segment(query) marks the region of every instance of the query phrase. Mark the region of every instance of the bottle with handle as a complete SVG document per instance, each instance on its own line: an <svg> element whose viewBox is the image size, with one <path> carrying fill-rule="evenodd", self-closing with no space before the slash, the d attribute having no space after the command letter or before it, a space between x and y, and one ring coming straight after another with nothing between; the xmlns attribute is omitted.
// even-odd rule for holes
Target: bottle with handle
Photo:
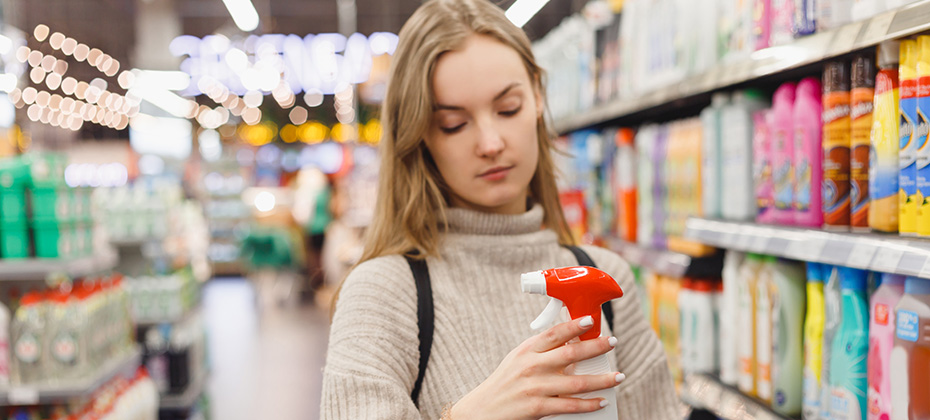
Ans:
<svg viewBox="0 0 930 420"><path fill-rule="evenodd" d="M609 275L595 268L579 266L551 269L526 273L521 275L521 288L524 293L548 295L551 299L545 310L531 323L531 328L538 330L553 324L563 312L562 307L566 308L571 320L591 315L595 326L602 325L601 316L601 305L609 300L623 296L623 292L618 282ZM547 419L570 420L616 420L618 416L615 389L610 388L576 395L573 397L585 399L603 398L607 403L606 407L592 413L551 416ZM590 375L607 374L614 371L606 354L575 363L573 375ZM598 328L593 328L579 336L581 340L595 339L601 336L602 331Z"/></svg>

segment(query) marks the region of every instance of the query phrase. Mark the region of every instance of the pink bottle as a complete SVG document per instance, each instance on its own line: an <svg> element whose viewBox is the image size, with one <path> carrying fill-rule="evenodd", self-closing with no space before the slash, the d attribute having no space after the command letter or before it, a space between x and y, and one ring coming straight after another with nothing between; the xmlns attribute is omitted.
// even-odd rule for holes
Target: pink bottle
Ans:
<svg viewBox="0 0 930 420"><path fill-rule="evenodd" d="M881 277L881 284L872 295L870 309L868 372L867 420L886 420L890 419L891 403L891 392L890 363L891 353L894 346L895 325L895 307L904 293L905 276L883 273Z"/></svg>
<svg viewBox="0 0 930 420"><path fill-rule="evenodd" d="M756 199L758 210L756 221L760 223L774 223L772 211L774 207L772 173L772 151L770 127L772 117L770 109L756 111L752 114L753 122L753 171Z"/></svg>
<svg viewBox="0 0 930 420"><path fill-rule="evenodd" d="M820 80L814 78L806 78L798 83L793 113L794 133L794 197L794 225L809 227L821 227L823 223L822 194L822 165L823 157L822 134L822 92Z"/></svg>
<svg viewBox="0 0 930 420"><path fill-rule="evenodd" d="M771 211L771 221L778 224L794 224L794 172L793 168L794 146L793 111L795 99L796 85L791 81L780 86L774 94L771 113L770 138L773 193L774 202Z"/></svg>

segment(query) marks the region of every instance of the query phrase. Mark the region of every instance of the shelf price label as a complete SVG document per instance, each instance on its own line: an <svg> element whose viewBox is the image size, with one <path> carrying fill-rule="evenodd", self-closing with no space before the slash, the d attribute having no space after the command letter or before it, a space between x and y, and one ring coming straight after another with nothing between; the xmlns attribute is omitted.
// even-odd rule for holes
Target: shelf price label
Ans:
<svg viewBox="0 0 930 420"><path fill-rule="evenodd" d="M865 32L862 37L862 41L859 45L871 44L876 43L884 39L896 14L896 11L889 11L873 17L869 22Z"/></svg>
<svg viewBox="0 0 930 420"><path fill-rule="evenodd" d="M880 247L878 250L871 265L874 270L884 272L895 272L904 254L902 250L891 247Z"/></svg>
<svg viewBox="0 0 930 420"><path fill-rule="evenodd" d="M919 277L926 279L930 279L930 258L927 258L919 274Z"/></svg>
<svg viewBox="0 0 930 420"><path fill-rule="evenodd" d="M864 269L868 268L870 263L876 252L876 247L865 242L858 242L853 247L845 264L850 267Z"/></svg>
<svg viewBox="0 0 930 420"><path fill-rule="evenodd" d="M841 54L852 50L864 24L863 22L856 22L844 26L837 30L829 48L829 52L833 54Z"/></svg>
<svg viewBox="0 0 930 420"><path fill-rule="evenodd" d="M39 395L36 389L25 387L14 387L9 390L9 402L14 405L33 405L39 403Z"/></svg>

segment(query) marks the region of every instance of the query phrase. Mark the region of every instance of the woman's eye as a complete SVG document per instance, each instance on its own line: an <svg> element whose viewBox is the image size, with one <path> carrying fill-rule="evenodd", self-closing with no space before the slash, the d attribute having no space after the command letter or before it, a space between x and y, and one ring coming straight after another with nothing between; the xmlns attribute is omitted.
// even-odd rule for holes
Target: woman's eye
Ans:
<svg viewBox="0 0 930 420"><path fill-rule="evenodd" d="M513 116L517 114L522 108L523 107L518 107L507 111L503 111L499 112L500 115L510 117L508 116Z"/></svg>
<svg viewBox="0 0 930 420"><path fill-rule="evenodd" d="M463 123L453 127L440 127L440 129L443 133L448 134L453 134L459 131L464 127L465 123Z"/></svg>

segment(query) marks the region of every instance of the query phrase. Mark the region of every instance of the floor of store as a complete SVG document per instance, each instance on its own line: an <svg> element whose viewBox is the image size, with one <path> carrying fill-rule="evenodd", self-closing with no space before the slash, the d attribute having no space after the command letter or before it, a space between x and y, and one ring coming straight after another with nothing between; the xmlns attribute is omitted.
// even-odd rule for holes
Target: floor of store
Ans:
<svg viewBox="0 0 930 420"><path fill-rule="evenodd" d="M252 283L242 278L220 278L209 282L204 289L204 317L208 334L208 354L211 372L207 389L215 419L232 420L263 418L280 419L318 419L322 379L329 328L328 314L316 307L309 305L263 305L260 311Z"/></svg>

